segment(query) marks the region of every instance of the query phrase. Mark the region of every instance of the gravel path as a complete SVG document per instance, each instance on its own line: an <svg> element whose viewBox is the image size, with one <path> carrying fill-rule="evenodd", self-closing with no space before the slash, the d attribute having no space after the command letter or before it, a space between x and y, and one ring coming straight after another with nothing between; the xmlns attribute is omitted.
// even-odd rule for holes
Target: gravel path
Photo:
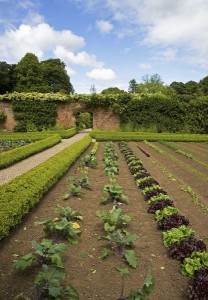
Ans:
<svg viewBox="0 0 208 300"><path fill-rule="evenodd" d="M68 139L62 139L62 141L58 144L48 149L41 152L16 163L13 165L6 168L7 169L0 170L0 184L2 184L6 183L10 181L16 177L24 173L45 161L59 152L63 150L63 149L79 140L80 140L85 136L89 134L89 132L85 131L87 132L81 132L72 137Z"/></svg>

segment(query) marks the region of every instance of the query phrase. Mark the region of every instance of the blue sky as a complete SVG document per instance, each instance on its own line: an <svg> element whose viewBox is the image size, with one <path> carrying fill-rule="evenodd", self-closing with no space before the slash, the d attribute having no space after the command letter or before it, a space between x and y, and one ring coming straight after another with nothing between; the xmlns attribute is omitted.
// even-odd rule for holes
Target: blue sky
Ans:
<svg viewBox="0 0 208 300"><path fill-rule="evenodd" d="M207 16L208 6L207 0L75 0L0 0L0 60L9 63L16 63L28 52L36 54L40 61L50 58L60 58L65 64L76 93L90 93L90 89L93 84L98 92L109 87L116 87L127 90L129 81L134 78L139 83L144 75L158 73L166 84L176 81L186 82L190 80L198 81L208 75L208 20Z"/></svg>

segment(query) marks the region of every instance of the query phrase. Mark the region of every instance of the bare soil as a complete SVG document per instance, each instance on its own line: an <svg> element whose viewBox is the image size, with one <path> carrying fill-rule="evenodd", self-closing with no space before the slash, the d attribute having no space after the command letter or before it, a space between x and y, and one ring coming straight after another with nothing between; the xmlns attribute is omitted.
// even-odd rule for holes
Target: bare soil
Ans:
<svg viewBox="0 0 208 300"><path fill-rule="evenodd" d="M7 238L3 239L0 244L0 299L11 300L16 295L23 291L31 300L34 293L34 278L39 270L37 269L21 272L11 269L14 254L23 255L31 252L31 240L38 242L44 237L43 226L34 227L34 222L53 218L57 216L54 211L55 205L69 206L83 213L83 219L80 223L82 232L78 245L68 245L68 252L63 255L64 264L67 271L66 283L72 284L79 292L80 300L98 299L115 300L120 296L122 284L121 276L115 269L127 267L124 261L119 257L112 254L103 262L99 258L102 248L107 244L103 241L97 241L98 236L104 235L101 221L96 215L96 210L101 209L110 210L113 204L99 205L100 199L104 194L102 190L105 184L110 181L104 173L102 166L104 143L100 143L96 156L98 161L98 166L94 169L89 169L89 177L93 186L93 190L84 190L84 194L80 198L74 197L64 201L60 198L66 191L69 183L66 179L72 175L80 175L78 168L78 160L44 197L41 201L24 219L21 225L14 229ZM134 243L139 262L137 269L130 269L130 275L125 278L124 295L128 295L130 291L138 288L143 282L149 265L152 269L156 284L154 292L147 298L151 300L187 300L186 291L189 278L182 276L179 270L179 262L168 257L162 242L162 233L157 229L153 214L147 214L147 206L140 191L135 185L124 158L115 142L115 148L118 155L120 172L117 178L118 183L124 187L124 192L129 198L129 205L122 205L123 212L128 214L134 218L128 225L128 231L140 234L140 238ZM171 181L156 164L152 162L151 158L157 159L161 165L167 168L182 180L192 186L196 187L201 184L201 178L188 173L180 165L171 162L170 158L165 155L161 156L142 143L141 147L151 154L150 158L146 157L138 148L139 143L130 142L129 145L137 156L142 160L143 164L173 199L176 207L190 220L190 227L196 231L196 237L202 238L206 243L208 221L208 217L192 200L190 196L181 189L177 181ZM207 192L204 184L204 191L199 195L204 196ZM203 197L204 202L208 201ZM90 149L83 154L87 153Z"/></svg>

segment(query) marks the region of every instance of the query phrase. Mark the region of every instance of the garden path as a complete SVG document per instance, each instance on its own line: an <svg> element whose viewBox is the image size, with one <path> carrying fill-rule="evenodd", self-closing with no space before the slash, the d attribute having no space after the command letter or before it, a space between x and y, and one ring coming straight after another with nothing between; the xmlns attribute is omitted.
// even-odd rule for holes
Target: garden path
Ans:
<svg viewBox="0 0 208 300"><path fill-rule="evenodd" d="M80 140L85 136L89 134L89 130L85 130L68 139L62 139L62 141L58 144L52 147L41 152L31 156L6 168L7 169L0 170L0 184L2 184L6 183L10 181L16 177L24 173L45 161L56 154L72 144Z"/></svg>

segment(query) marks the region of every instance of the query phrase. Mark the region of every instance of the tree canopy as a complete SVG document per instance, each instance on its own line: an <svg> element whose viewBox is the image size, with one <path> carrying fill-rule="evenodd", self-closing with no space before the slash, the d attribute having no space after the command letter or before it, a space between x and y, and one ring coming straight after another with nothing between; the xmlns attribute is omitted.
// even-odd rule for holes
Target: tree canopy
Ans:
<svg viewBox="0 0 208 300"><path fill-rule="evenodd" d="M18 92L37 92L48 93L46 92L55 93L60 92L68 94L74 93L74 90L66 71L64 62L59 59L50 59L40 62L35 54L31 53L27 53L16 65L10 65L5 62L0 62L0 94L3 94L7 92L17 91Z"/></svg>

